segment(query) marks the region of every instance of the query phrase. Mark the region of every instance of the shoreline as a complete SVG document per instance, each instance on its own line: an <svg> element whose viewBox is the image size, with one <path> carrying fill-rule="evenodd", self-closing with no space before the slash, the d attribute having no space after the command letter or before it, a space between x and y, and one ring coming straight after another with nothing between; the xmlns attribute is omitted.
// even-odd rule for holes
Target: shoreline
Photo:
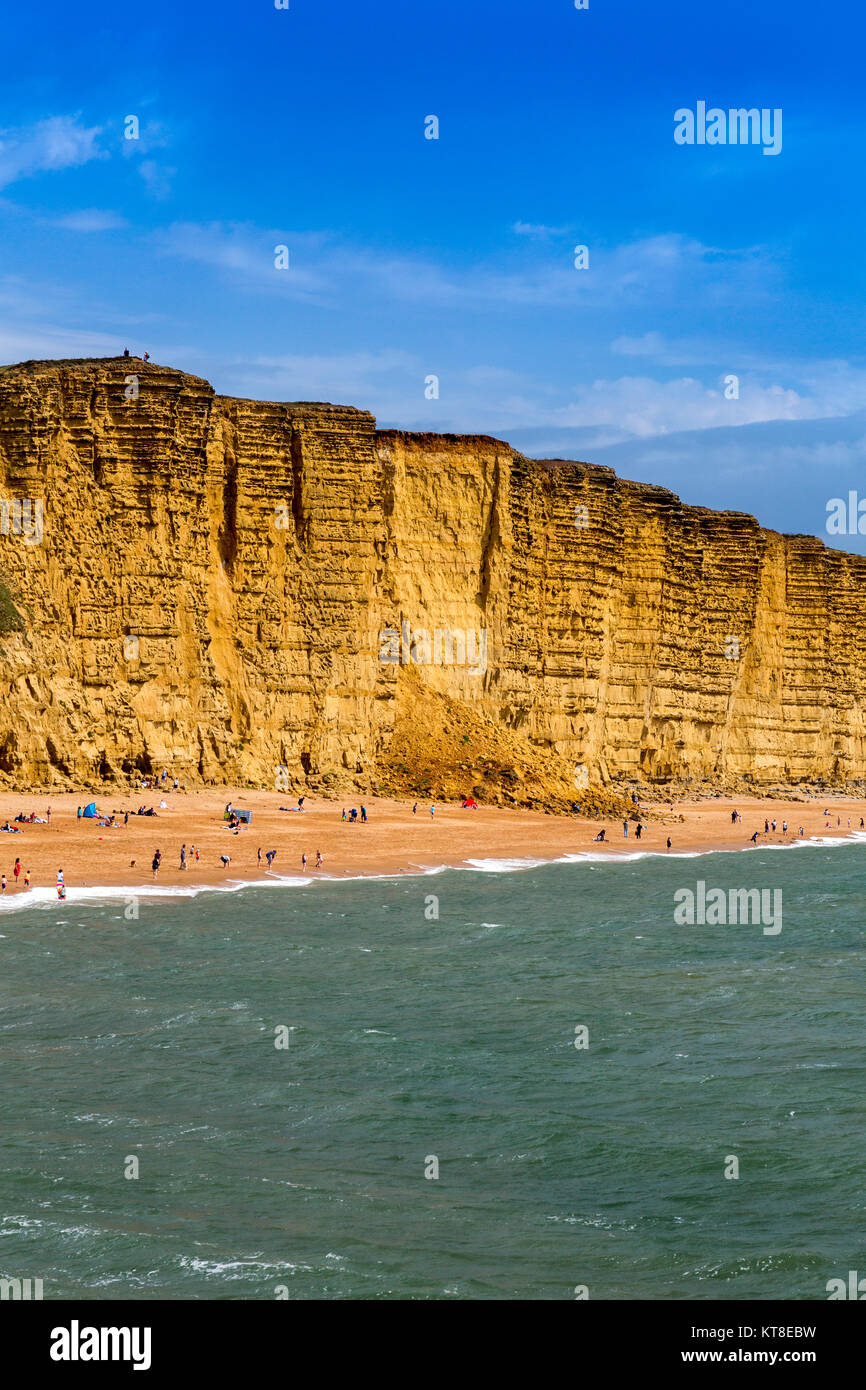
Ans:
<svg viewBox="0 0 866 1390"><path fill-rule="evenodd" d="M629 862L648 856L692 857L708 853L856 842L866 835L866 800L841 796L792 802L752 798L705 798L643 807L643 835L637 839L633 820L626 838L620 823L485 806L465 810L457 803L437 803L432 817L429 804L370 798L367 823L342 822L340 802L305 799L304 811L280 809L298 804L294 794L226 788L201 792L136 793L134 798L113 794L96 805L105 813L132 811L134 802L157 808L156 817L129 815L128 823L110 827L77 818L77 806L86 802L74 795L0 793L0 824L13 824L15 814L35 812L45 823L23 823L19 833L0 833L0 871L7 876L7 891L0 893L0 911L57 902L56 873L62 867L69 902L108 897L191 897L208 890L236 892L247 886L306 887L320 878L329 883L377 878L424 877L450 870L507 873L554 863ZM233 832L222 819L225 803L252 811L252 823ZM163 863L155 879L150 864L156 847L162 849ZM264 857L269 849L277 851L272 872L268 873ZM188 868L180 869L180 845L187 847ZM12 869L17 856L22 869L17 886ZM732 809L739 809L742 822L731 823ZM594 841L602 824L609 839ZM320 871L314 868L319 849L324 861ZM29 890L22 885L28 868L32 879ZM232 861L224 869L219 858L223 853Z"/></svg>

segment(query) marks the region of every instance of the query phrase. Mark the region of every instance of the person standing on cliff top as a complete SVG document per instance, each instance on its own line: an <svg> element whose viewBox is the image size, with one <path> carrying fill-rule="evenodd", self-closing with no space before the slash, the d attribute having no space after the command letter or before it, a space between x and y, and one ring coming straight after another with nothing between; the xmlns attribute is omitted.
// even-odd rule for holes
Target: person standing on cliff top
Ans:
<svg viewBox="0 0 866 1390"><path fill-rule="evenodd" d="M123 357L125 358L129 358L130 354L128 347L125 347L123 351Z"/></svg>

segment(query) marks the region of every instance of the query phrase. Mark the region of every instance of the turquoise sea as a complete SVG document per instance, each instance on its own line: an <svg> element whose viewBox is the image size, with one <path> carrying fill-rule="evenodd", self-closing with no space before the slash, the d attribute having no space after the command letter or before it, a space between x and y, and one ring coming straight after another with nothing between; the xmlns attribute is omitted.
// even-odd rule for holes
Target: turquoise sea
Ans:
<svg viewBox="0 0 866 1390"><path fill-rule="evenodd" d="M826 1280L866 1268L864 1006L866 843L828 844L788 850L565 863L519 870L505 864L413 877L259 886L182 898L142 896L137 920L121 899L55 900L0 916L0 1276L41 1279L48 1298L298 1299L571 1299L582 1285L593 1299L826 1299ZM782 889L783 930L770 937L758 925L676 926L673 893L702 879L710 886ZM588 1029L588 1048L574 1047L579 1025ZM735 1156L740 1177L724 1177Z"/></svg>

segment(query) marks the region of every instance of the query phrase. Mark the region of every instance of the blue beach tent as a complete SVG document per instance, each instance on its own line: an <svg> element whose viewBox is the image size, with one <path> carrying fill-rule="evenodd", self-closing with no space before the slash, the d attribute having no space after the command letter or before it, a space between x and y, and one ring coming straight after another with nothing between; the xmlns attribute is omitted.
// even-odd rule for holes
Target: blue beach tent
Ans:
<svg viewBox="0 0 866 1390"><path fill-rule="evenodd" d="M89 818L96 818L97 814L95 803L93 801L84 808L83 816Z"/></svg>

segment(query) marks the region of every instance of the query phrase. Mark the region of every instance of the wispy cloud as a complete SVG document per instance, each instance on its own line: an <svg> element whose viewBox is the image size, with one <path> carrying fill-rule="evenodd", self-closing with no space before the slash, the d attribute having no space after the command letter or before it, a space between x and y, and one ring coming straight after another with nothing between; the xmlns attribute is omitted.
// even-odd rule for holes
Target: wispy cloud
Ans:
<svg viewBox="0 0 866 1390"><path fill-rule="evenodd" d="M81 124L79 116L53 116L30 126L0 131L0 187L46 171L56 171L82 165L96 158L105 157L97 145L97 138L103 128L98 126L88 127Z"/></svg>
<svg viewBox="0 0 866 1390"><path fill-rule="evenodd" d="M124 228L128 225L126 219L112 211L97 209L83 209L65 214L55 220L55 225L67 230L85 233L102 232Z"/></svg>
<svg viewBox="0 0 866 1390"><path fill-rule="evenodd" d="M170 130L164 122L157 120L142 122L135 113L129 113L124 120L124 137L121 142L123 158L141 160L137 167L148 194L156 200L165 201L171 194L171 180L177 172L175 168L162 164L151 156L154 152L166 148L171 142ZM138 122L134 136L127 132L127 124L134 120Z"/></svg>
<svg viewBox="0 0 866 1390"><path fill-rule="evenodd" d="M177 223L157 235L162 251L215 266L231 274L238 286L262 287L263 282L290 295L318 294L339 306L367 295L381 302L426 305L437 310L450 308L510 310L526 307L569 311L578 305L625 308L688 294L695 310L764 302L778 286L778 273L760 248L721 250L673 233L611 247L591 248L591 270L575 270L570 248L514 265L490 258L470 266L450 266L428 258L384 253L372 248L346 244L328 233L288 233L257 228L247 224ZM274 274L274 244L289 246L291 270Z"/></svg>
<svg viewBox="0 0 866 1390"><path fill-rule="evenodd" d="M171 180L176 172L174 168L159 165L155 160L148 159L143 161L139 167L139 172L150 195L160 201L167 199L171 193Z"/></svg>

